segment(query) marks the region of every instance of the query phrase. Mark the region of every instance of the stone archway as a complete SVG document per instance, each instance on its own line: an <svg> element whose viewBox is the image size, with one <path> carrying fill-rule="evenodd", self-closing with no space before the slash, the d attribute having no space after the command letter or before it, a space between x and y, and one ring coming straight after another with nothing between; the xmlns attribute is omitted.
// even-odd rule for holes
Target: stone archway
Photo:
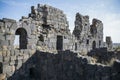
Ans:
<svg viewBox="0 0 120 80"><path fill-rule="evenodd" d="M27 41L28 43L27 38L27 33L25 29L23 28L18 28L15 33L15 38L18 38L14 40L18 40L15 42L17 42L19 50L20 49L27 49Z"/></svg>
<svg viewBox="0 0 120 80"><path fill-rule="evenodd" d="M95 49L96 47L96 42L94 40L92 44L92 49Z"/></svg>

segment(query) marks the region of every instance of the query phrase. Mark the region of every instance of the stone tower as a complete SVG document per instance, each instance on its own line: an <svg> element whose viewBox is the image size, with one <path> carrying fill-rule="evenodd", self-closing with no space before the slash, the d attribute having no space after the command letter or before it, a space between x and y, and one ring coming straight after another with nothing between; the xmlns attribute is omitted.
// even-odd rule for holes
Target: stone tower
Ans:
<svg viewBox="0 0 120 80"><path fill-rule="evenodd" d="M103 24L100 20L96 19L94 19L93 18L92 23L90 26L89 17L90 16L82 16L82 15L78 13L76 14L75 27L73 31L73 35L75 35L75 36L78 41L77 40L75 47L77 45L78 50L85 52L87 52L93 49L103 47Z"/></svg>
<svg viewBox="0 0 120 80"><path fill-rule="evenodd" d="M110 36L107 36L106 39L106 46L108 50L112 50L112 40Z"/></svg>

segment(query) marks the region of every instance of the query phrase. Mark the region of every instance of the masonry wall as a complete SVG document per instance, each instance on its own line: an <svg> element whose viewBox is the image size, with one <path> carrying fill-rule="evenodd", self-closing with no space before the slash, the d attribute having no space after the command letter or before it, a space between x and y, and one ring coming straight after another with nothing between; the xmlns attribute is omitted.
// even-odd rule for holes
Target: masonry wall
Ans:
<svg viewBox="0 0 120 80"><path fill-rule="evenodd" d="M90 26L89 17L90 16L85 15L87 16L80 15L82 14L77 13L75 19L75 27L73 31L73 35L74 35L77 41L76 40L77 47L77 51L81 52L81 53L85 54L91 50L96 48L100 48L103 47L103 23L99 20L94 18L92 21L92 23Z"/></svg>
<svg viewBox="0 0 120 80"><path fill-rule="evenodd" d="M120 78L119 70L120 64L117 62L115 62L113 66L107 66L95 64L91 64L91 59L88 57L78 57L78 55L79 54L68 51L62 51L58 52L58 54L49 53L45 52L38 51L30 57L26 62L22 63L22 66L21 67L20 66L21 64L19 63L17 66L19 66L20 68L18 69L15 71L13 75L11 73L11 76L8 76L8 80L34 80L32 79L39 80L80 80L78 79L83 80L119 80ZM19 59L20 62L24 59L20 58ZM9 70L11 70L10 68Z"/></svg>
<svg viewBox="0 0 120 80"><path fill-rule="evenodd" d="M36 9L33 5L31 8L31 12L28 17L22 17L19 22L16 22L15 20L4 18L0 21L0 79L17 80L34 80L32 79L39 80L71 80L79 80L77 79L86 80L114 80L119 79L119 69L115 70L114 66L110 67L105 66L101 65L94 65L90 64L92 58L85 56L87 57L80 57L79 53L80 54L86 55L87 52L91 50L91 49L103 47L102 45L103 35L103 26L101 21L94 18L91 27L89 21L89 16L83 16L78 13L76 16L75 27L73 34L73 36L70 32L68 22L65 15L62 10L46 5L40 5L39 3ZM95 47L93 48L93 43L95 40ZM17 40L19 44L14 44ZM99 40L101 41L101 45L98 44L100 44ZM79 52L78 54L73 52ZM113 74L111 73L115 73L115 75Z"/></svg>

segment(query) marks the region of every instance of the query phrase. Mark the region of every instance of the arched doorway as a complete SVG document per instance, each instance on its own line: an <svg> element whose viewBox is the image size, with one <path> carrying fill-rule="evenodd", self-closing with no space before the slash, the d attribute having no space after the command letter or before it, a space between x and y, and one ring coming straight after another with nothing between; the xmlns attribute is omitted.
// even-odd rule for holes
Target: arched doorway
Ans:
<svg viewBox="0 0 120 80"><path fill-rule="evenodd" d="M27 49L27 33L25 29L23 28L18 28L15 33L15 41L18 45L18 48L21 49Z"/></svg>
<svg viewBox="0 0 120 80"><path fill-rule="evenodd" d="M94 40L92 44L92 49L95 49L96 47L96 42Z"/></svg>

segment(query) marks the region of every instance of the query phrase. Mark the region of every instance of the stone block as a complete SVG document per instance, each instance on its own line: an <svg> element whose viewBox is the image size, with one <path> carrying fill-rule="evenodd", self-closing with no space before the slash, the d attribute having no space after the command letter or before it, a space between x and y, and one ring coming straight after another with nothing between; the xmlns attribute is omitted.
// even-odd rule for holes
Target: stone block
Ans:
<svg viewBox="0 0 120 80"><path fill-rule="evenodd" d="M12 50L14 48L11 46L6 47L9 49L7 50Z"/></svg>
<svg viewBox="0 0 120 80"><path fill-rule="evenodd" d="M29 57L29 55L28 54L24 54L23 58L24 57L23 59L28 59Z"/></svg>
<svg viewBox="0 0 120 80"><path fill-rule="evenodd" d="M7 51L3 50L2 53L3 58L4 57L7 56Z"/></svg>
<svg viewBox="0 0 120 80"><path fill-rule="evenodd" d="M8 49L6 53L8 57L9 55L10 57L10 51Z"/></svg>
<svg viewBox="0 0 120 80"><path fill-rule="evenodd" d="M0 56L2 56L2 49L0 52Z"/></svg>
<svg viewBox="0 0 120 80"><path fill-rule="evenodd" d="M23 51L21 48L20 53L24 53L24 49Z"/></svg>
<svg viewBox="0 0 120 80"><path fill-rule="evenodd" d="M0 62L3 62L3 56L0 56Z"/></svg>
<svg viewBox="0 0 120 80"><path fill-rule="evenodd" d="M0 40L4 41L5 39L5 38L4 34L0 33ZM1 45L2 43L3 42L0 43Z"/></svg>
<svg viewBox="0 0 120 80"><path fill-rule="evenodd" d="M13 64L11 67L11 72L14 72L15 70L15 66Z"/></svg>
<svg viewBox="0 0 120 80"><path fill-rule="evenodd" d="M35 44L37 41L34 39L29 39L28 43L31 44ZM36 37L36 39L37 39L37 38Z"/></svg>
<svg viewBox="0 0 120 80"><path fill-rule="evenodd" d="M6 73L11 72L11 66L8 65L10 64L5 64L7 65L3 65L3 73Z"/></svg>
<svg viewBox="0 0 120 80"><path fill-rule="evenodd" d="M12 35L6 35L5 38L7 40L9 40L14 39Z"/></svg>
<svg viewBox="0 0 120 80"><path fill-rule="evenodd" d="M9 62L10 61L10 57L5 56L4 58L3 56L3 61L5 62Z"/></svg>
<svg viewBox="0 0 120 80"><path fill-rule="evenodd" d="M22 67L22 60L16 60L18 61L17 64L16 69L20 69L18 68Z"/></svg>
<svg viewBox="0 0 120 80"><path fill-rule="evenodd" d="M27 49L25 50L23 50L24 55L25 54L28 54L29 52L29 50Z"/></svg>
<svg viewBox="0 0 120 80"><path fill-rule="evenodd" d="M13 61L11 61L8 63L12 66L13 65L15 65L15 61L11 60Z"/></svg>
<svg viewBox="0 0 120 80"><path fill-rule="evenodd" d="M31 55L35 54L36 50L31 50L29 54Z"/></svg>
<svg viewBox="0 0 120 80"><path fill-rule="evenodd" d="M20 54L19 50L14 50L14 53L16 56Z"/></svg>
<svg viewBox="0 0 120 80"><path fill-rule="evenodd" d="M12 48L10 51L10 55L12 56L15 55L15 52Z"/></svg>
<svg viewBox="0 0 120 80"><path fill-rule="evenodd" d="M8 40L5 40L1 42L1 45L4 46L8 46L9 42L8 44Z"/></svg>
<svg viewBox="0 0 120 80"><path fill-rule="evenodd" d="M13 34L15 33L15 30L11 29L10 28L10 33ZM16 26L12 26L12 28L16 29ZM13 39L14 39L14 38L13 37Z"/></svg>
<svg viewBox="0 0 120 80"><path fill-rule="evenodd" d="M22 56L17 56L17 59L20 60L24 59L24 57Z"/></svg>
<svg viewBox="0 0 120 80"><path fill-rule="evenodd" d="M10 56L10 61L12 61L16 60L16 56Z"/></svg>
<svg viewBox="0 0 120 80"><path fill-rule="evenodd" d="M8 46L4 45L2 47L3 50L8 50Z"/></svg>
<svg viewBox="0 0 120 80"><path fill-rule="evenodd" d="M22 60L23 62L23 64L27 62L25 61L29 60L27 58Z"/></svg>
<svg viewBox="0 0 120 80"><path fill-rule="evenodd" d="M14 73L15 72L8 72L6 73L7 77L11 77Z"/></svg>
<svg viewBox="0 0 120 80"><path fill-rule="evenodd" d="M34 35L30 35L29 38L31 39L35 39L37 37Z"/></svg>
<svg viewBox="0 0 120 80"><path fill-rule="evenodd" d="M36 45L34 44L30 44L26 47L28 47L28 49L35 49L36 47Z"/></svg>

